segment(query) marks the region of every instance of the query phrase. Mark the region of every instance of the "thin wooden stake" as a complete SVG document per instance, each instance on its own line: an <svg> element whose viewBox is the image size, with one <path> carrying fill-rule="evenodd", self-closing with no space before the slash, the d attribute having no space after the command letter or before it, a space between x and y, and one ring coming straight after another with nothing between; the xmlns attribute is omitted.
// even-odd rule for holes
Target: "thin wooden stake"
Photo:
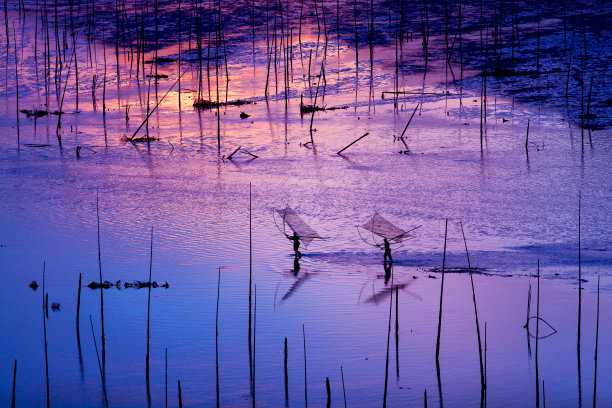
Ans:
<svg viewBox="0 0 612 408"><path fill-rule="evenodd" d="M219 367L218 344L218 326L219 308L220 286L220 278L221 274L220 272L220 268L218 268L218 280L216 309L215 332L215 346L216 368L216 404L217 408L219 408L220 404L220 398L219 377Z"/></svg>
<svg viewBox="0 0 612 408"><path fill-rule="evenodd" d="M596 325L596 339L595 344L594 367L594 377L593 400L593 408L596 408L596 401L597 379L597 373L598 351L599 325L600 307L599 309L600 299L600 276L598 276L597 293L597 302Z"/></svg>
<svg viewBox="0 0 612 408"><path fill-rule="evenodd" d="M343 368L341 365L341 374L343 390L344 404L345 408L347 407L346 394L345 389L345 385L343 372Z"/></svg>
<svg viewBox="0 0 612 408"><path fill-rule="evenodd" d="M14 408L15 408L16 400L16 384L17 364L17 360L15 360L14 363L14 373L13 378L12 397L12 403L11 407Z"/></svg>
<svg viewBox="0 0 612 408"><path fill-rule="evenodd" d="M98 351L92 319L91 314L90 316L90 323L92 334L93 339L99 368L103 390L105 401L106 408L108 408L108 402L105 383L105 376L102 365L100 361L100 357Z"/></svg>
<svg viewBox="0 0 612 408"><path fill-rule="evenodd" d="M540 407L539 375L539 361L538 354L539 332L539 323L540 319L539 316L540 294L540 278L539 261L538 259L537 280L537 284L536 307L536 325L535 364L536 386L536 408Z"/></svg>
<svg viewBox="0 0 612 408"><path fill-rule="evenodd" d="M341 155L341 153L349 147L351 146L360 140L369 135L369 131L368 133L366 133L357 139L352 142L348 145L336 153L339 155Z"/></svg>
<svg viewBox="0 0 612 408"><path fill-rule="evenodd" d="M441 329L442 317L443 295L444 280L445 266L446 245L447 237L447 230L448 218L445 221L445 235L444 242L443 261L442 272L441 285L440 298L439 315L437 336L436 349L436 359L438 362L439 358L440 343Z"/></svg>
<svg viewBox="0 0 612 408"><path fill-rule="evenodd" d="M288 352L287 341L287 337L285 337L284 344L284 374L285 394L285 399L287 405L288 403Z"/></svg>
<svg viewBox="0 0 612 408"><path fill-rule="evenodd" d="M303 340L304 360L304 383L305 403L305 407L307 408L308 406L308 400L307 395L308 397L307 390L307 366L306 351L306 347L305 328L303 323Z"/></svg>
<svg viewBox="0 0 612 408"><path fill-rule="evenodd" d="M478 343L479 359L480 366L481 384L481 398L484 394L485 383L484 374L484 370L482 356L482 348L478 316L476 298L474 284L473 280L473 276L466 239L463 227L462 222L460 222L461 229L465 247L470 279L473 299L476 327Z"/></svg>
<svg viewBox="0 0 612 408"><path fill-rule="evenodd" d="M179 408L182 408L182 396L181 387L180 378L178 381L178 400Z"/></svg>
<svg viewBox="0 0 612 408"><path fill-rule="evenodd" d="M327 401L327 408L330 408L331 406L331 390L330 386L329 377L326 377L326 383Z"/></svg>

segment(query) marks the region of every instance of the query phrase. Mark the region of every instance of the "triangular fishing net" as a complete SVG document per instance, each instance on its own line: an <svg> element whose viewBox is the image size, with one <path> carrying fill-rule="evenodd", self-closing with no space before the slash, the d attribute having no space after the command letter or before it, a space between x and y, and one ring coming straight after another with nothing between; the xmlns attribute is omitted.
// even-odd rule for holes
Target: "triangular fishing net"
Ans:
<svg viewBox="0 0 612 408"><path fill-rule="evenodd" d="M283 220L283 222L289 226L298 236L302 244L307 247L310 242L315 239L324 239L319 235L296 214L294 210L288 206L284 209L280 209L276 210Z"/></svg>
<svg viewBox="0 0 612 408"><path fill-rule="evenodd" d="M368 221L361 226L361 228L365 229L381 237L386 238L390 241L401 243L403 239L412 237L409 232L401 229L390 222L379 214L375 213Z"/></svg>

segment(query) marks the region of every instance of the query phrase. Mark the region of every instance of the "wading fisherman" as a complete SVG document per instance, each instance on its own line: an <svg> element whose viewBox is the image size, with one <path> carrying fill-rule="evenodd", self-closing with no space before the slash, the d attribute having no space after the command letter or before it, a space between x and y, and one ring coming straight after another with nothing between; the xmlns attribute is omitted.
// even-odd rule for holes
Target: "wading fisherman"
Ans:
<svg viewBox="0 0 612 408"><path fill-rule="evenodd" d="M286 236L289 240L293 241L293 249L295 253L295 258L297 259L301 258L301 252L299 251L300 243L299 237L295 231L294 231L292 236Z"/></svg>
<svg viewBox="0 0 612 408"><path fill-rule="evenodd" d="M384 262L385 266L387 263L387 258L389 261L389 265L391 265L393 261L392 259L390 245L387 239L388 238L384 238Z"/></svg>

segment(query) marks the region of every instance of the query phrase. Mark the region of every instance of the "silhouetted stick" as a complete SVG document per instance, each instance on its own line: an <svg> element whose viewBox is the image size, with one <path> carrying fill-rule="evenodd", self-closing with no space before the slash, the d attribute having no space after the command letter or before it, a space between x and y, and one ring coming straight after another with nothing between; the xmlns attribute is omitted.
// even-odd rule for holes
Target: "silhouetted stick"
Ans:
<svg viewBox="0 0 612 408"><path fill-rule="evenodd" d="M101 338L102 358L103 378L104 383L105 381L105 342L104 319L103 290L100 290L100 301L101 323ZM101 287L103 283L102 277L101 254L100 231L99 203L99 193L96 189L96 205L97 227L98 260L99 270L99 278Z"/></svg>
<svg viewBox="0 0 612 408"><path fill-rule="evenodd" d="M15 69L16 91L16 112L17 132L17 136L18 148L20 145L20 131L19 108L19 86L18 63L17 39L15 32L14 21L13 24L13 30L15 41L14 51L15 63ZM7 62L8 60L8 25L6 29L7 35Z"/></svg>
<svg viewBox="0 0 612 408"><path fill-rule="evenodd" d="M150 255L150 263L148 285L148 292L147 315L147 337L146 360L146 378L147 398L150 402L150 381L149 377L150 369L149 363L150 351L150 310L152 273L152 265L153 243L153 227L151 227Z"/></svg>
<svg viewBox="0 0 612 408"><path fill-rule="evenodd" d="M242 146L241 145L235 149L227 158L230 160L232 160L233 155L239 151Z"/></svg>
<svg viewBox="0 0 612 408"><path fill-rule="evenodd" d="M384 391L383 402L382 407L386 408L386 404L388 389L388 373L389 357L390 339L391 329L393 298L393 290L391 290L390 295L389 313L388 322L388 329L387 344L386 355L385 374ZM391 288L393 288L393 274L392 273L391 282Z"/></svg>
<svg viewBox="0 0 612 408"><path fill-rule="evenodd" d="M538 259L537 280L537 284L536 307L536 317L537 315L536 326L535 363L536 387L536 408L540 407L539 375L539 361L538 357L539 323L540 320L539 315L540 293L540 287L539 282L540 278L539 263Z"/></svg>
<svg viewBox="0 0 612 408"><path fill-rule="evenodd" d="M101 376L101 380L102 384L106 407L108 408L108 402L105 384L105 376L100 360L99 352L98 351L92 319L90 314L90 324L96 353L99 370Z"/></svg>
<svg viewBox="0 0 612 408"><path fill-rule="evenodd" d="M287 337L285 337L284 344L284 374L285 394L285 399L287 405L288 403L288 352L287 341Z"/></svg>
<svg viewBox="0 0 612 408"><path fill-rule="evenodd" d="M526 133L525 146L526 154L528 154L528 149L529 133L530 123L530 119L528 119L527 129Z"/></svg>
<svg viewBox="0 0 612 408"><path fill-rule="evenodd" d="M427 392L425 388L424 393L424 408L427 408Z"/></svg>
<svg viewBox="0 0 612 408"><path fill-rule="evenodd" d="M252 404L253 408L255 408L256 375L256 323L257 299L256 284L254 286L254 306L253 329L253 361L252 376L253 374L252 381Z"/></svg>
<svg viewBox="0 0 612 408"><path fill-rule="evenodd" d="M484 356L483 358L484 362L485 382L485 390L484 407L486 407L487 393L487 381L488 383L487 376L487 323L485 320L484 329Z"/></svg>
<svg viewBox="0 0 612 408"><path fill-rule="evenodd" d="M470 279L473 298L474 309L476 326L478 343L479 359L480 364L481 386L481 398L484 394L484 388L485 384L484 377L484 370L482 358L482 347L479 326L479 322L478 318L477 307L473 277L470 259L465 235L463 227L462 222L460 222L461 229L465 247Z"/></svg>
<svg viewBox="0 0 612 408"><path fill-rule="evenodd" d="M329 377L326 377L326 383L327 401L327 408L330 408L331 406L331 391L330 386Z"/></svg>
<svg viewBox="0 0 612 408"><path fill-rule="evenodd" d="M80 317L80 308L81 290L82 276L80 272L79 276L78 293L77 302L76 321L77 336L79 335Z"/></svg>
<svg viewBox="0 0 612 408"><path fill-rule="evenodd" d="M168 385L167 381L168 375L167 377L168 371L168 364L167 366L168 358L168 351L166 346L165 351L165 407L167 408L168 406Z"/></svg>
<svg viewBox="0 0 612 408"><path fill-rule="evenodd" d="M80 338L80 305L82 276L80 273L79 275L78 294L77 301L76 324L76 332L78 349L79 363L81 374L83 376L83 365L82 352Z"/></svg>
<svg viewBox="0 0 612 408"><path fill-rule="evenodd" d="M441 327L442 317L443 295L444 278L445 268L446 241L447 239L447 230L448 219L445 220L445 236L444 240L443 261L442 271L441 286L440 297L439 316L437 336L436 349L436 360L440 359L439 358L440 343Z"/></svg>
<svg viewBox="0 0 612 408"><path fill-rule="evenodd" d="M436 373L438 389L439 403L440 408L443 408L443 397L441 381L441 372L440 363L438 359L436 359Z"/></svg>
<svg viewBox="0 0 612 408"><path fill-rule="evenodd" d="M216 404L217 408L220 406L220 400L219 377L219 367L218 344L218 324L219 308L220 286L220 268L218 268L218 280L216 309L215 332L215 346L216 368Z"/></svg>
<svg viewBox="0 0 612 408"><path fill-rule="evenodd" d="M182 396L181 387L180 378L178 381L178 400L179 408L182 408Z"/></svg>
<svg viewBox="0 0 612 408"><path fill-rule="evenodd" d="M248 341L249 361L249 365L251 388L252 390L253 374L253 364L252 341L252 186L249 182L249 293L248 297L249 305L248 328Z"/></svg>
<svg viewBox="0 0 612 408"><path fill-rule="evenodd" d="M352 142L348 145L336 153L339 155L345 150L349 147L351 146L368 135L369 135L369 131L368 133L366 133L357 139Z"/></svg>
<svg viewBox="0 0 612 408"><path fill-rule="evenodd" d="M307 363L306 354L306 347L305 328L303 323L303 339L304 359L304 382L305 402L305 407L308 408L307 389L307 366L306 361Z"/></svg>
<svg viewBox="0 0 612 408"><path fill-rule="evenodd" d="M594 367L594 377L593 400L593 408L596 408L596 400L597 378L597 372L598 352L598 348L599 326L599 314L600 308L599 310L600 288L600 278L598 275L597 296L597 302L596 325L596 339L595 344Z"/></svg>
<svg viewBox="0 0 612 408"><path fill-rule="evenodd" d="M411 116L404 129L400 137L400 139L403 139L403 137L414 116L419 106L418 102L417 104L411 115Z"/></svg>
<svg viewBox="0 0 612 408"><path fill-rule="evenodd" d="M531 360L531 348L530 341L529 326L528 326L530 318L531 312L530 313L531 299L531 291L532 293L531 283L529 283L528 293L527 306L527 313L526 322L524 327L526 330L526 334L528 350L528 355Z"/></svg>
<svg viewBox="0 0 612 408"><path fill-rule="evenodd" d="M47 408L51 407L50 406L49 379L48 356L47 336L46 331L46 320L45 311L46 307L45 296L45 284L46 266L46 262L43 262L43 282L42 286L43 300L43 320L44 338L45 360L45 365L46 387L46 404Z"/></svg>
<svg viewBox="0 0 612 408"><path fill-rule="evenodd" d="M128 138L128 141L134 139L137 134L145 124L147 124L150 117L153 113L158 107L164 99L172 90L179 80L177 79L173 85L168 90L157 103L148 113L146 117L142 123L138 127L130 138ZM188 70L187 68L183 73L179 75L179 79L185 74L189 71Z"/></svg>
<svg viewBox="0 0 612 408"><path fill-rule="evenodd" d="M395 334L396 356L396 377L399 381L399 307L398 303L399 291L399 285L396 285L395 290Z"/></svg>
<svg viewBox="0 0 612 408"><path fill-rule="evenodd" d="M343 371L343 367L341 365L341 376L342 380L343 392L344 404L345 408L347 407L346 397L345 386Z"/></svg>
<svg viewBox="0 0 612 408"><path fill-rule="evenodd" d="M12 392L12 403L11 407L14 408L15 408L16 398L16 384L17 364L17 360L15 360L14 365L13 385Z"/></svg>
<svg viewBox="0 0 612 408"><path fill-rule="evenodd" d="M578 282L579 286L578 295L578 307L577 342L578 387L579 406L582 402L581 371L581 303L582 286L581 269L581 191L579 191L578 220Z"/></svg>

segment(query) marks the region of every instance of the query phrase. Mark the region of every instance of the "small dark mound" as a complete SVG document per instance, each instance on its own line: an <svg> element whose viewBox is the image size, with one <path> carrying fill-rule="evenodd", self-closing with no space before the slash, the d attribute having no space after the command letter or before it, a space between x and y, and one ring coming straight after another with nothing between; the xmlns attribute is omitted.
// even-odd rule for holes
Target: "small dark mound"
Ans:
<svg viewBox="0 0 612 408"><path fill-rule="evenodd" d="M253 103L253 102L246 100L240 100L225 102L217 102L209 100L203 99L196 99L193 104L194 107L200 109L208 109L215 108L223 106L240 106Z"/></svg>

